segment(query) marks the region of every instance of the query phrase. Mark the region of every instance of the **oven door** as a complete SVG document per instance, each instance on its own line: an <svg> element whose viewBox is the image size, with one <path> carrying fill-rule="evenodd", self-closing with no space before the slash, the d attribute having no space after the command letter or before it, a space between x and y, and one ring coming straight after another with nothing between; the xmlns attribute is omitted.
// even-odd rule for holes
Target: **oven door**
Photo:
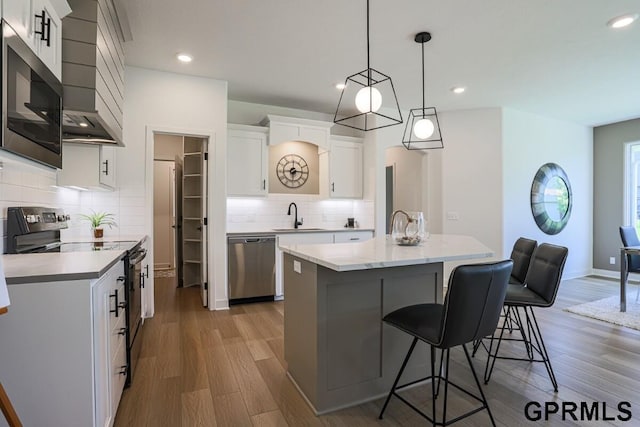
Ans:
<svg viewBox="0 0 640 427"><path fill-rule="evenodd" d="M4 149L52 167L61 168L62 164L61 135L62 102L62 84L21 39L6 22L2 20L2 120L3 132L2 145Z"/></svg>

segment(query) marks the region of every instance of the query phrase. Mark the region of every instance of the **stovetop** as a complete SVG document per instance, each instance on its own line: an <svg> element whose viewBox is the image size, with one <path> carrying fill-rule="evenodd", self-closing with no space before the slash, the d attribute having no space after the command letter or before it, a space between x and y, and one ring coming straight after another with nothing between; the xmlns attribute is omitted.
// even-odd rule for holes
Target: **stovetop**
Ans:
<svg viewBox="0 0 640 427"><path fill-rule="evenodd" d="M118 242L84 242L54 243L31 250L30 253L43 253L66 252L85 252L94 251L117 250L124 250L129 249L137 242L131 241L122 241Z"/></svg>

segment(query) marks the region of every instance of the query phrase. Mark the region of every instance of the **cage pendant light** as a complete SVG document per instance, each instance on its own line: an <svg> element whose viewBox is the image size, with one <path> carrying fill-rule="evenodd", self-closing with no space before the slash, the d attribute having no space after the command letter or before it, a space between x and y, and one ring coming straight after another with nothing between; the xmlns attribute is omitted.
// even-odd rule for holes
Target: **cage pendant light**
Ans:
<svg viewBox="0 0 640 427"><path fill-rule="evenodd" d="M345 85L340 97L334 118L334 123L361 130L367 131L400 124L403 122L394 87L390 77L370 67L369 9L369 0L367 0L367 68L346 78Z"/></svg>
<svg viewBox="0 0 640 427"><path fill-rule="evenodd" d="M421 150L443 148L443 144L441 131L435 107L425 107L425 75L424 46L431 38L430 33L426 32L417 33L414 40L422 45L422 108L411 109L409 115L402 142L406 149L411 150Z"/></svg>

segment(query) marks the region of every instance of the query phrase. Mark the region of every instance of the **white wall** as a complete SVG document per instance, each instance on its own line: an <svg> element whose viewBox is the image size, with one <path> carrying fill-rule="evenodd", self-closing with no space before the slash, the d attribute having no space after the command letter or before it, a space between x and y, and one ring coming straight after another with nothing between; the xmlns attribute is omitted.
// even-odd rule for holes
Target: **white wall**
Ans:
<svg viewBox="0 0 640 427"><path fill-rule="evenodd" d="M209 256L210 276L214 277L210 285L210 308L224 308L228 306L226 290L226 140L227 106L227 82L132 67L125 67L124 138L126 147L118 150L118 180L121 197L121 213L126 210L122 204L123 196L130 196L143 203L143 209L138 230L152 236L152 203L146 192L153 183L145 183L147 159L154 154L146 152L148 133L154 129L174 129L177 133L190 132L195 134L213 132L214 138L209 144L209 207ZM149 297L153 294L153 286L148 286L146 290ZM153 306L147 308L146 315L153 315ZM153 265L153 254L149 262ZM138 217L136 209L134 216Z"/></svg>
<svg viewBox="0 0 640 427"><path fill-rule="evenodd" d="M471 235L494 251L498 258L503 251L502 244L502 181L503 177L502 166L502 133L500 109L479 109L446 112L439 114L444 146L441 159L442 193L441 213L443 220L443 233Z"/></svg>
<svg viewBox="0 0 640 427"><path fill-rule="evenodd" d="M566 246L570 249L563 277L568 278L582 276L591 273L592 261L593 182L593 133L591 128L571 123L538 116L510 109L503 109L503 151L502 167L504 174L502 204L503 228L503 256L509 256L513 244L518 237L523 236L546 242ZM573 206L570 220L564 230L553 236L543 233L536 225L530 209L530 194L532 181L539 167L548 162L556 163L564 169L569 178L573 196Z"/></svg>

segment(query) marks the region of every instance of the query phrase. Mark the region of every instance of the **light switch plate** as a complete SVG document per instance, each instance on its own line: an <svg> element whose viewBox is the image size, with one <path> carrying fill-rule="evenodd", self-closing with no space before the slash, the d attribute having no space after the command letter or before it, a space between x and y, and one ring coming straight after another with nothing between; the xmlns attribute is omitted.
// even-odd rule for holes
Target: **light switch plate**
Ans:
<svg viewBox="0 0 640 427"><path fill-rule="evenodd" d="M293 268L294 272L301 274L301 265L300 261L294 260L293 263Z"/></svg>
<svg viewBox="0 0 640 427"><path fill-rule="evenodd" d="M610 265L615 265L616 261L615 257L610 257L609 260Z"/></svg>

